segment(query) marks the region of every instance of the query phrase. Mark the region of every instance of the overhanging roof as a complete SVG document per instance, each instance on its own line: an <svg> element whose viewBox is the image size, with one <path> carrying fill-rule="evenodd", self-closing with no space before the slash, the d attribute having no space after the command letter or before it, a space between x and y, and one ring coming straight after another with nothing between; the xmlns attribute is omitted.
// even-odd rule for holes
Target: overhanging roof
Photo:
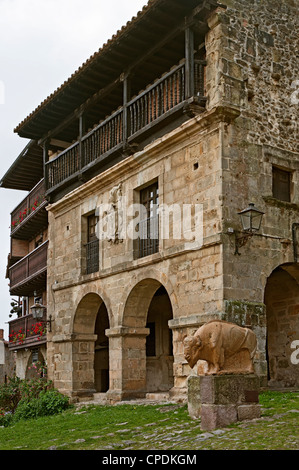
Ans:
<svg viewBox="0 0 299 470"><path fill-rule="evenodd" d="M77 109L96 93L118 79L124 71L128 69L132 63L140 58L173 29L183 22L185 17L191 14L194 9L199 6L204 7L201 14L203 21L205 15L217 6L216 0L149 0L147 5L93 55L67 80L49 96L27 117L13 130L22 137L39 140ZM139 67L137 71L137 78L142 86L142 75L147 67L147 76L152 69L154 78L167 71L168 66L174 65L176 61L184 56L184 47L178 52L182 45L182 41L176 43L174 39L160 57L157 52L144 67ZM76 131L75 126L69 136L66 133L57 137L67 141L68 137L72 137ZM111 111L118 101L107 103ZM87 125L95 125L91 115ZM123 93L120 87L118 93ZM140 84L137 80L136 87Z"/></svg>
<svg viewBox="0 0 299 470"><path fill-rule="evenodd" d="M9 189L24 190L30 191L43 177L43 152L41 147L37 145L36 141L31 140L26 146L0 181L0 187Z"/></svg>

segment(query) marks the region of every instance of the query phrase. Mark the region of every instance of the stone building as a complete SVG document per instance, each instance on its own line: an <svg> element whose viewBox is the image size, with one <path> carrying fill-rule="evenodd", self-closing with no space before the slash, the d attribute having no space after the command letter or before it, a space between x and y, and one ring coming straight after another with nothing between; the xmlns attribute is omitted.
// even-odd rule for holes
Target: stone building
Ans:
<svg viewBox="0 0 299 470"><path fill-rule="evenodd" d="M48 373L57 388L74 399L100 392L112 401L143 396L152 392L169 393L175 400L186 397L186 380L191 372L183 354L183 338L211 319L222 319L251 327L259 339L254 364L262 386L299 387L298 365L291 361L294 345L299 338L298 240L299 214L298 172L299 168L298 101L298 6L294 0L270 1L224 0L220 3L200 0L151 0L143 9L20 124L15 130L20 136L32 139L44 148L44 174L48 207L47 314L52 316L52 331L47 334ZM254 233L242 228L239 215L251 202L263 213L260 229Z"/></svg>
<svg viewBox="0 0 299 470"><path fill-rule="evenodd" d="M4 338L4 330L0 328L0 385L6 383L8 379L14 375L15 364L14 357L13 353L9 350L8 346L8 342Z"/></svg>
<svg viewBox="0 0 299 470"><path fill-rule="evenodd" d="M46 311L44 310L42 318L38 319L33 318L31 307L38 298L45 306L47 301L46 287L47 271L47 254L48 244L47 235L48 215L46 209L48 203L45 197L45 184L43 176L43 151L34 141L30 141L23 150L1 180L0 187L10 189L26 191L26 195L11 213L10 242L10 252L8 256L7 271L6 276L9 280L9 291L11 296L11 305L9 325L9 335L8 350L15 355L15 374L22 379L31 377L34 370L31 365L39 363L43 366L46 361L46 347L47 335Z"/></svg>

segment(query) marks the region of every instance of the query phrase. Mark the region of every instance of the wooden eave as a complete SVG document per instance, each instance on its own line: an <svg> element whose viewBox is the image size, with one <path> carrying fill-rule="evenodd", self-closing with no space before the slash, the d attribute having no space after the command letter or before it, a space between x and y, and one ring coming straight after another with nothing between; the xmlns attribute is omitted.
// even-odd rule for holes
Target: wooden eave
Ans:
<svg viewBox="0 0 299 470"><path fill-rule="evenodd" d="M208 12L217 7L217 3L213 0L150 0L146 6L137 15L97 52L86 61L80 68L22 122L16 127L15 132L22 137L39 140L83 105L95 94L120 78L124 72L132 69L132 64L137 63L132 81L132 94L136 94L152 81L178 62L184 55L183 31L164 44L162 39L175 29L197 8L202 8L196 20L204 22ZM99 102L95 101L85 114L85 125L87 129L92 127L121 105L122 91L121 82L106 99ZM62 129L56 137L62 140L75 140L78 134L78 122L70 122L68 126ZM208 29L204 23L199 32L203 39ZM150 55L147 53L153 49L153 45L160 43L161 47Z"/></svg>
<svg viewBox="0 0 299 470"><path fill-rule="evenodd" d="M43 177L43 159L42 148L34 141L30 141L23 150L0 181L0 187L10 189L30 191Z"/></svg>

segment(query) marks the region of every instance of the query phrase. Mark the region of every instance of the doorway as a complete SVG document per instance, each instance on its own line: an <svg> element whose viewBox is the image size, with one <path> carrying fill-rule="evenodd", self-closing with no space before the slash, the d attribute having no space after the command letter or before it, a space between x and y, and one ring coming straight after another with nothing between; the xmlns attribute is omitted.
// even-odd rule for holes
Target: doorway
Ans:
<svg viewBox="0 0 299 470"><path fill-rule="evenodd" d="M95 388L96 392L100 392L104 393L108 391L109 387L109 342L108 338L105 334L105 330L109 329L109 319L107 309L104 303L102 303L99 309L96 320L95 327L95 335L97 335L97 339L95 343L95 356L94 360L95 380Z"/></svg>
<svg viewBox="0 0 299 470"><path fill-rule="evenodd" d="M293 351L292 347L295 341L299 339L299 289L297 268L293 265L283 265L274 270L267 280L264 303L265 301L267 316L267 348L268 376L269 386L273 388L291 388L299 386L299 382L298 365L292 363L292 355Z"/></svg>

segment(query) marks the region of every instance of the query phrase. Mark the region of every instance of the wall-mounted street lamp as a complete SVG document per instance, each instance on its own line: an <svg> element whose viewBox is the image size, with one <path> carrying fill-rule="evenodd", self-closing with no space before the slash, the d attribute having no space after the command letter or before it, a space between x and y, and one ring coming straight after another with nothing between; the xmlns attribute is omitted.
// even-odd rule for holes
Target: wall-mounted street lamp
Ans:
<svg viewBox="0 0 299 470"><path fill-rule="evenodd" d="M49 320L42 320L44 316L44 312L46 311L46 307L40 303L40 299L39 298L35 298L35 302L34 305L31 306L32 315L34 319L39 320L40 322L49 324L49 332L53 331L52 330L52 317L50 314Z"/></svg>
<svg viewBox="0 0 299 470"><path fill-rule="evenodd" d="M240 247L244 246L251 237L260 230L262 220L264 213L255 207L256 206L251 202L247 208L238 213L240 217L242 226L242 231L241 235L235 232L235 255L240 255L239 250Z"/></svg>

